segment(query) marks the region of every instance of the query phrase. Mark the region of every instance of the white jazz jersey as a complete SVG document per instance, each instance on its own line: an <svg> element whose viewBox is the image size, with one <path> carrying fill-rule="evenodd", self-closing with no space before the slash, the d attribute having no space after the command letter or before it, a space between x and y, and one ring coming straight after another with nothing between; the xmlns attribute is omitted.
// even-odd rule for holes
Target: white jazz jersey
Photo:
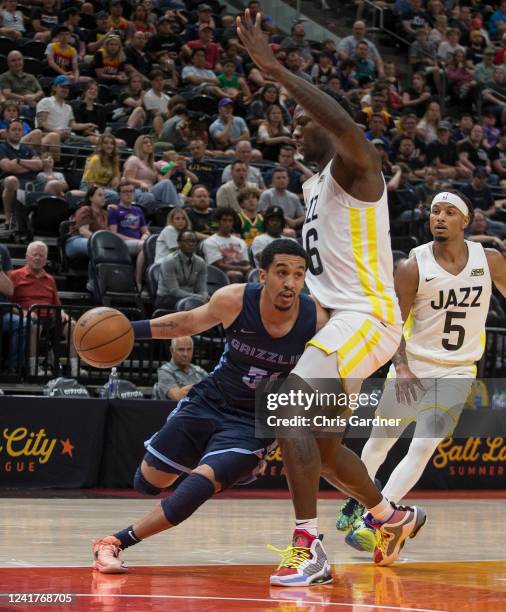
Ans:
<svg viewBox="0 0 506 612"><path fill-rule="evenodd" d="M390 239L389 219L386 186L380 200L372 203L359 201L344 191L331 175L330 162L322 172L312 177L303 184L306 212L305 222L303 228L303 244L310 260L310 265L306 277L307 287L323 306L338 312L359 312L391 325L400 325L401 318L393 281L393 264Z"/></svg>
<svg viewBox="0 0 506 612"><path fill-rule="evenodd" d="M485 345L485 325L488 312L492 286L491 277L485 252L481 244L466 240L468 251L468 262L464 269L457 275L450 274L438 264L433 253L433 242L416 247L410 254L416 256L419 272L419 285L412 311L404 327L408 362L415 361L430 362L444 366L459 366L472 365L481 358Z"/></svg>

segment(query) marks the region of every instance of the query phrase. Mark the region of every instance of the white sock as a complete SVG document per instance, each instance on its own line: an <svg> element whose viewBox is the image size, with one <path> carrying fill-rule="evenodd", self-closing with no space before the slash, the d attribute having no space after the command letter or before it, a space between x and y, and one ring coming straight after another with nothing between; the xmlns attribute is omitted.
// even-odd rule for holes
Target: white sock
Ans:
<svg viewBox="0 0 506 612"><path fill-rule="evenodd" d="M393 509L388 499L384 495L380 503L373 507L368 509L368 512L372 515L374 519L380 522L384 522L388 520L393 513Z"/></svg>
<svg viewBox="0 0 506 612"><path fill-rule="evenodd" d="M70 358L70 362L71 374L72 377L77 377L79 373L78 360L78 359L74 357L75 358Z"/></svg>
<svg viewBox="0 0 506 612"><path fill-rule="evenodd" d="M422 475L427 464L430 460L439 443L443 439L415 438L411 442L407 454L399 463L391 474L389 479L382 492L386 496L395 503L399 502L415 485Z"/></svg>
<svg viewBox="0 0 506 612"><path fill-rule="evenodd" d="M295 521L296 529L302 529L306 531L313 536L316 537L318 536L318 518L314 518L310 519L297 520Z"/></svg>
<svg viewBox="0 0 506 612"><path fill-rule="evenodd" d="M30 357L29 360L29 368L30 374L37 374L37 361L35 357Z"/></svg>

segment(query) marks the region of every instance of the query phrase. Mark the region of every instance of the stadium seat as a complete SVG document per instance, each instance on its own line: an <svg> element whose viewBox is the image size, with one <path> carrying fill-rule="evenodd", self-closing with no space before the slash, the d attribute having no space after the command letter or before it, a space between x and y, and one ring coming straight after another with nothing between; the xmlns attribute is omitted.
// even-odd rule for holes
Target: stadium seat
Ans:
<svg viewBox="0 0 506 612"><path fill-rule="evenodd" d="M28 216L29 230L31 236L36 237L40 236L55 239L51 242L56 245L59 236L60 224L69 218L70 214L69 205L65 199L54 196L44 195L39 197L36 204L30 212Z"/></svg>
<svg viewBox="0 0 506 612"><path fill-rule="evenodd" d="M157 226L165 227L167 222L167 217L170 212L175 206L162 206L156 208L153 212L151 216L153 223Z"/></svg>
<svg viewBox="0 0 506 612"><path fill-rule="evenodd" d="M125 141L128 147L133 148L136 140L141 134L141 132L134 128L126 126L122 126L113 129L113 133L116 138L120 139Z"/></svg>
<svg viewBox="0 0 506 612"><path fill-rule="evenodd" d="M258 283L259 281L259 269L257 268L253 268L248 274L247 278L247 282L254 283Z"/></svg>
<svg viewBox="0 0 506 612"><path fill-rule="evenodd" d="M0 53L3 55L7 56L11 51L16 49L16 45L14 41L13 41L9 38L8 37L0 36Z"/></svg>
<svg viewBox="0 0 506 612"><path fill-rule="evenodd" d="M195 296L189 296L184 298L183 298L176 303L175 308L178 311L188 311L201 306L205 304L205 300L199 297Z"/></svg>
<svg viewBox="0 0 506 612"><path fill-rule="evenodd" d="M44 69L44 65L42 61L37 58L24 56L24 71L34 75L41 75Z"/></svg>
<svg viewBox="0 0 506 612"><path fill-rule="evenodd" d="M155 259L156 245L157 239L159 234L152 234L148 239L144 241L143 248L145 263L145 267L147 268L154 263Z"/></svg>
<svg viewBox="0 0 506 612"><path fill-rule="evenodd" d="M88 262L88 257L71 259L67 258L65 250L65 243L70 236L69 232L70 228L70 220L65 220L60 223L58 241L58 246L60 253L60 260L62 264L62 272L81 275L87 274L86 270Z"/></svg>
<svg viewBox="0 0 506 612"><path fill-rule="evenodd" d="M142 310L142 306L135 279L134 268L128 248L123 240L112 232L105 230L101 230L92 234L88 242L88 253L90 261L90 274L91 286L88 285L97 303L109 306L113 300L117 301L134 303Z"/></svg>
<svg viewBox="0 0 506 612"><path fill-rule="evenodd" d="M207 265L207 287L209 295L211 295L217 290L222 287L226 286L230 284L229 279L225 272L216 267L212 265Z"/></svg>
<svg viewBox="0 0 506 612"><path fill-rule="evenodd" d="M48 44L34 40L30 41L21 48L22 53L26 56L37 59L41 61L45 59L45 52Z"/></svg>
<svg viewBox="0 0 506 612"><path fill-rule="evenodd" d="M187 109L190 111L194 111L203 113L207 115L216 115L218 108L216 99L210 96L204 95L198 95L190 98L187 103Z"/></svg>
<svg viewBox="0 0 506 612"><path fill-rule="evenodd" d="M160 272L160 263L153 263L147 268L145 276L146 286L151 299L154 304L157 292Z"/></svg>

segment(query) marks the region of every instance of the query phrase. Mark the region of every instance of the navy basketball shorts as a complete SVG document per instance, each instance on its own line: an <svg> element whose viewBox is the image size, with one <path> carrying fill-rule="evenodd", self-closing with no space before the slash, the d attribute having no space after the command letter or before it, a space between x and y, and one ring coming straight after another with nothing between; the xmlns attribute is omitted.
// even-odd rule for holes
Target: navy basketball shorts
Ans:
<svg viewBox="0 0 506 612"><path fill-rule="evenodd" d="M158 460L153 462L147 458L148 463L161 468L165 467L167 472L190 472L200 464L206 463L206 458L212 455L227 453L256 454L261 460L267 453L268 447L272 445L274 439L260 439L255 437L255 413L235 409L226 402L213 380L208 378L194 386L187 397L183 398L168 418L164 426L147 441L144 445L149 454Z"/></svg>

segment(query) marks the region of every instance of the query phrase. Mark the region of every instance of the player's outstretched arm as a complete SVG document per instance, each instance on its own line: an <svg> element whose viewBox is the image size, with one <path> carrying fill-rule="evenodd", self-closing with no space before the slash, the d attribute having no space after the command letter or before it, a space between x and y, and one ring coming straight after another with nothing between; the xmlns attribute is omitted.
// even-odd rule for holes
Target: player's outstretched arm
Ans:
<svg viewBox="0 0 506 612"><path fill-rule="evenodd" d="M236 319L242 307L244 285L237 284L228 286L220 289L214 293L209 302L202 306L189 311L170 314L150 320L134 321L132 325L136 339L170 339L183 336L190 336L204 332L221 323L227 327Z"/></svg>
<svg viewBox="0 0 506 612"><path fill-rule="evenodd" d="M506 259L504 255L495 249L485 249L486 256L488 262L492 280L494 284L504 297L506 297Z"/></svg>
<svg viewBox="0 0 506 612"><path fill-rule="evenodd" d="M288 70L278 62L273 53L261 28L262 15L258 12L256 16L255 23L251 20L250 10L246 8L244 17L237 17L237 30L239 38L260 70L274 80L279 82L288 90L291 95L315 121L329 131L334 137L337 154L345 166L353 170L357 175L372 171L380 172L381 166L380 159L374 148L365 137L362 131L348 114L335 99L325 93L312 84L298 77Z"/></svg>

